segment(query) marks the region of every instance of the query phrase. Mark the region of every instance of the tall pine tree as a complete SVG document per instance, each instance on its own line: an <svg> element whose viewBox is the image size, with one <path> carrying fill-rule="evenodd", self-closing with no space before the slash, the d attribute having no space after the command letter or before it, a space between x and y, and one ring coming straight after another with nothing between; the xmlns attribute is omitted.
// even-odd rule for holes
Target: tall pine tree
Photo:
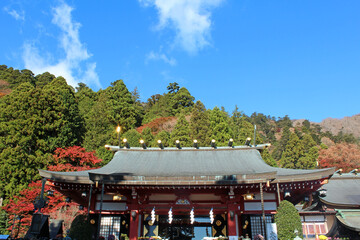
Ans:
<svg viewBox="0 0 360 240"><path fill-rule="evenodd" d="M230 120L227 114L223 111L222 111L217 107L214 108L214 109L210 111L210 127L212 130L212 139L215 139L219 147L220 146L225 146L228 142L230 138L233 138L233 134L232 130L230 126Z"/></svg>
<svg viewBox="0 0 360 240"><path fill-rule="evenodd" d="M180 116L179 116L176 124L170 136L170 146L175 146L175 145L176 140L179 140L182 147L187 147L191 146L192 142L190 136L190 131L189 124L186 119L184 114L180 114Z"/></svg>
<svg viewBox="0 0 360 240"><path fill-rule="evenodd" d="M210 120L208 112L207 112L205 107L201 101L197 101L194 106L191 113L190 124L190 126L191 138L197 140L200 146L208 146L211 140L211 135Z"/></svg>

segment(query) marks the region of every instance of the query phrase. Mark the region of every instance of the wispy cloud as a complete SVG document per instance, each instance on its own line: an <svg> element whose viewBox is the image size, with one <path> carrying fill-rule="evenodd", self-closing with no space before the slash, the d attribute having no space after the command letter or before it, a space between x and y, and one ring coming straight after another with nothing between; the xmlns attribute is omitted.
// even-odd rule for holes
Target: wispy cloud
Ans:
<svg viewBox="0 0 360 240"><path fill-rule="evenodd" d="M160 72L161 76L162 76L164 81L167 82L171 82L184 83L185 81L184 79L180 77L176 77L172 76L170 72L165 70L165 71Z"/></svg>
<svg viewBox="0 0 360 240"><path fill-rule="evenodd" d="M71 13L74 9L68 5L62 1L60 5L52 9L53 18L52 19L52 23L56 25L61 29L61 33L58 39L60 43L61 48L65 53L65 57L52 65L50 57L41 56L35 43L27 42L24 45L23 59L25 63L25 67L32 70L34 73L39 74L47 71L57 76L63 76L69 84L75 87L79 82L83 82L89 85L96 85L97 87L101 87L98 76L95 70L96 66L96 63L87 61L91 56L87 49L80 40L79 33L80 23L73 21Z"/></svg>
<svg viewBox="0 0 360 240"><path fill-rule="evenodd" d="M175 40L175 44L180 46L189 53L193 54L207 46L210 45L210 32L212 23L211 20L211 10L219 5L224 0L171 0L173 1L165 0L138 0L145 6L155 6L159 15L159 22L157 28L159 30L166 28L174 28L176 35Z"/></svg>
<svg viewBox="0 0 360 240"><path fill-rule="evenodd" d="M170 58L168 57L163 53L158 53L151 51L146 57L146 62L148 62L150 60L161 60L168 64L172 66L175 66L177 64L176 59L175 59L171 57Z"/></svg>
<svg viewBox="0 0 360 240"><path fill-rule="evenodd" d="M21 20L24 21L25 19L25 12L23 10L19 11L14 10L16 9L10 9L9 7L5 7L2 9L17 20Z"/></svg>

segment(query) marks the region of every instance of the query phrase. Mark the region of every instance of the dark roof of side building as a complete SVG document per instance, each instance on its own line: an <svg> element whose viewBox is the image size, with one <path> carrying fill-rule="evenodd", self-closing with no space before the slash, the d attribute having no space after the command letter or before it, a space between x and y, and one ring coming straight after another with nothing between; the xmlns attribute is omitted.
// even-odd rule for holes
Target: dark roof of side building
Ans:
<svg viewBox="0 0 360 240"><path fill-rule="evenodd" d="M343 226L353 231L360 232L360 212L359 210L347 209L335 209L337 210L337 214L336 216L337 218Z"/></svg>
<svg viewBox="0 0 360 240"><path fill-rule="evenodd" d="M123 148L117 150L113 158L106 166L94 170L74 172L56 172L39 170L42 177L62 182L90 183L96 181L101 181L109 183L120 184L164 185L165 184L177 185L182 184L203 184L242 183L257 183L266 180L270 180L273 182L286 182L316 180L323 178L327 178L334 173L334 169L302 170L287 169L271 167L264 162L259 152L263 148L259 147L243 147L203 148L199 149L189 148L178 149L174 148L158 149L151 149L133 148L129 149Z"/></svg>
<svg viewBox="0 0 360 240"><path fill-rule="evenodd" d="M347 173L345 174L334 174L327 184L323 187L327 190L325 197L321 197L320 200L327 205L337 208L360 208L360 174Z"/></svg>

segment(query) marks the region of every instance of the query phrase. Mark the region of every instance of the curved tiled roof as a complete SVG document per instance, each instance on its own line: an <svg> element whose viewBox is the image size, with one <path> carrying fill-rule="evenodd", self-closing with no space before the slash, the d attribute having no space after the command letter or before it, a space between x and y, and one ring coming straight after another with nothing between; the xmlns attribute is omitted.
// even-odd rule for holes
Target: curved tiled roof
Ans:
<svg viewBox="0 0 360 240"><path fill-rule="evenodd" d="M40 170L40 175L49 179L66 182L90 183L91 181L103 181L127 184L131 183L136 184L198 184L202 183L206 184L227 182L228 183L248 183L261 182L268 180L273 180L273 182L315 180L328 177L333 174L334 169L308 170L300 170L277 168L272 167L266 164L261 157L258 149L249 147L238 147L232 148L208 148L196 149L192 148L182 149L144 149L140 148L124 149L118 149L113 158L107 165L101 168L93 170L76 172L55 172Z"/></svg>
<svg viewBox="0 0 360 240"><path fill-rule="evenodd" d="M356 174L348 173L346 174L336 174L330 179L329 183L323 187L327 190L326 196L321 198L321 201L328 205L336 207L348 207L355 208L353 207L360 208L360 175Z"/></svg>

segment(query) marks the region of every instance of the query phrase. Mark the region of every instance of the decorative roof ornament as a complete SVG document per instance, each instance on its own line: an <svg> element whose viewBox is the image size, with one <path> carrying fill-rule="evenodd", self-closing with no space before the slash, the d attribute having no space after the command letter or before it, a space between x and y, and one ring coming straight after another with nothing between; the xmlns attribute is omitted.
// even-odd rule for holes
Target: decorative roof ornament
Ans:
<svg viewBox="0 0 360 240"><path fill-rule="evenodd" d="M185 199L178 199L175 204L178 205L190 205L190 204L189 200Z"/></svg>

